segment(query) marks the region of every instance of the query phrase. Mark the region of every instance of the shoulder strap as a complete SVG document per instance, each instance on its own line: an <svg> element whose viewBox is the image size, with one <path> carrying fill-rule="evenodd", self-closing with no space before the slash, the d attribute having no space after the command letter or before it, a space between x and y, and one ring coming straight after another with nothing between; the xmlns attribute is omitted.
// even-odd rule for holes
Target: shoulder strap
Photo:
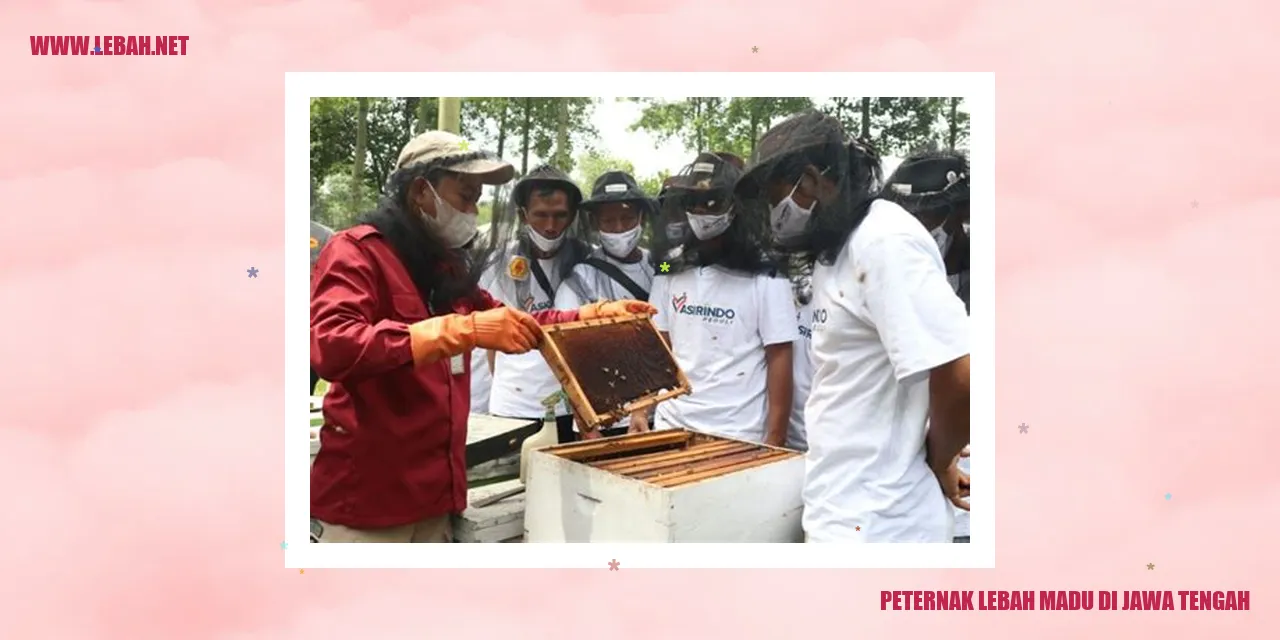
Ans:
<svg viewBox="0 0 1280 640"><path fill-rule="evenodd" d="M582 262L597 269L608 276L626 289L633 296L638 300L647 302L649 299L649 292L645 290L638 284L621 271L617 266L602 259L597 257L588 257Z"/></svg>
<svg viewBox="0 0 1280 640"><path fill-rule="evenodd" d="M548 278L541 266L539 259L533 258L531 261L531 269L539 285L552 303L555 301L555 292L551 286Z"/></svg>

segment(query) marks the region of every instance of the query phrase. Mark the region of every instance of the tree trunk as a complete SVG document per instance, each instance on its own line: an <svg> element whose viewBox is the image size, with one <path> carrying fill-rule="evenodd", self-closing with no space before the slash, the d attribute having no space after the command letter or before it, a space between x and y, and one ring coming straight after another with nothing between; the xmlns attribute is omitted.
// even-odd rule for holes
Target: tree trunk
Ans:
<svg viewBox="0 0 1280 640"><path fill-rule="evenodd" d="M500 160L504 158L505 144L508 133L507 119L510 108L509 98L494 98L498 109L497 138L497 155ZM494 198L492 208L494 219L496 219L498 212L504 211L504 187L500 185L493 187L493 194Z"/></svg>
<svg viewBox="0 0 1280 640"><path fill-rule="evenodd" d="M500 159L503 157L507 132L507 118L509 106L505 98L498 98L499 102L499 109L497 139L497 154Z"/></svg>
<svg viewBox="0 0 1280 640"><path fill-rule="evenodd" d="M863 97L861 100L861 138L865 140L870 140L870 123L871 97Z"/></svg>
<svg viewBox="0 0 1280 640"><path fill-rule="evenodd" d="M694 110L694 119L697 153L702 153L705 148L705 141L704 124L702 120L702 98L693 98Z"/></svg>
<svg viewBox="0 0 1280 640"><path fill-rule="evenodd" d="M954 97L950 99L950 108L948 120L949 129L948 138L948 145L950 149L954 150L956 144L958 133L957 110L959 99Z"/></svg>
<svg viewBox="0 0 1280 640"><path fill-rule="evenodd" d="M368 97L359 97L357 103L356 138L352 170L352 214L356 212L362 199L364 172L367 159L368 135Z"/></svg>
<svg viewBox="0 0 1280 640"><path fill-rule="evenodd" d="M572 158L570 146L569 121L569 104L567 98L558 98L557 103L557 119L555 165L559 169L568 173L572 168Z"/></svg>
<svg viewBox="0 0 1280 640"><path fill-rule="evenodd" d="M446 131L460 136L460 116L461 98L439 97L438 116L438 129L442 131Z"/></svg>
<svg viewBox="0 0 1280 640"><path fill-rule="evenodd" d="M525 97L523 101L522 148L521 176L526 175L528 171L528 163L530 147L531 126L532 116L532 98Z"/></svg>
<svg viewBox="0 0 1280 640"><path fill-rule="evenodd" d="M428 129L429 125L428 119L430 116L430 98L423 97L418 99L417 117L414 129L415 135L422 133Z"/></svg>
<svg viewBox="0 0 1280 640"><path fill-rule="evenodd" d="M403 107L402 116L406 124L406 128L405 132L407 135L406 141L414 136L414 132L416 125L416 114L420 98L414 97L403 98Z"/></svg>
<svg viewBox="0 0 1280 640"><path fill-rule="evenodd" d="M750 114L751 118L750 125L749 154L748 158L754 156L754 153L758 136L759 136L760 116L757 104L753 103Z"/></svg>

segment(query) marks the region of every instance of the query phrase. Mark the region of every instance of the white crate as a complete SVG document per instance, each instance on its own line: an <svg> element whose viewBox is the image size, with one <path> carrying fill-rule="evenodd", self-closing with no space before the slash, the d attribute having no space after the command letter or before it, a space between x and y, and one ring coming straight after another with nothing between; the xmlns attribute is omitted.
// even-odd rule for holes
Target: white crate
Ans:
<svg viewBox="0 0 1280 640"><path fill-rule="evenodd" d="M509 497L495 503L482 507L469 506L462 514L452 517L455 542L471 543L519 542L524 530L525 496L522 494ZM470 489L468 493L468 505L473 504L480 500L508 491L521 486L519 479L507 481Z"/></svg>
<svg viewBox="0 0 1280 640"><path fill-rule="evenodd" d="M560 446L531 452L525 515L526 542L803 542L801 523L804 458L799 455L683 485L665 488L555 455ZM715 440L737 442L722 437Z"/></svg>
<svg viewBox="0 0 1280 640"><path fill-rule="evenodd" d="M310 427L310 461L312 466L313 464L318 452L320 449L320 441L319 437L320 427Z"/></svg>

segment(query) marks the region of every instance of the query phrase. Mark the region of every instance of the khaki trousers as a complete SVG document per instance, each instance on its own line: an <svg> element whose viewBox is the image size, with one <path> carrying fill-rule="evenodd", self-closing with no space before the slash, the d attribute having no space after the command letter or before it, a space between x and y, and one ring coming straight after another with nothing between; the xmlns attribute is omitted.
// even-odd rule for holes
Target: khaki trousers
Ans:
<svg viewBox="0 0 1280 640"><path fill-rule="evenodd" d="M453 541L451 516L444 515L401 526L378 529L354 529L340 525L330 524L315 519L311 519L312 541L322 543L448 543Z"/></svg>

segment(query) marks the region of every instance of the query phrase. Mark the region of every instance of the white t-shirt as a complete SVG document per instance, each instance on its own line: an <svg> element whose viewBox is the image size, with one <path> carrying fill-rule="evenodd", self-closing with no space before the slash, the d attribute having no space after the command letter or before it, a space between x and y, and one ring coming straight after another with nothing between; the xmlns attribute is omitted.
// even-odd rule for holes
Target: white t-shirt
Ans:
<svg viewBox="0 0 1280 640"><path fill-rule="evenodd" d="M812 301L798 307L796 317L799 334L798 340L794 343L793 356L793 405L787 439L787 447L804 451L808 447L804 423L804 409L809 393L813 371L811 352L811 332L813 313Z"/></svg>
<svg viewBox="0 0 1280 640"><path fill-rule="evenodd" d="M953 537L966 537L970 535L970 512L954 506L953 507L955 517ZM969 458L960 458L958 465L961 470L968 475L970 468ZM967 497L965 500L970 501Z"/></svg>
<svg viewBox="0 0 1280 640"><path fill-rule="evenodd" d="M518 355L496 353L489 403L490 413L497 416L520 418L541 418L547 413L541 401L559 390L561 385L537 349ZM506 305L529 313L552 309L553 302L538 283L530 268L522 270L528 281L528 292L523 300L517 300L516 280L510 275L510 264L495 264L482 275L480 286ZM557 260L544 259L538 261L552 286L558 286L560 277ZM556 416L571 415L567 403L562 400L557 407Z"/></svg>
<svg viewBox="0 0 1280 640"><path fill-rule="evenodd" d="M954 536L959 537L966 537L970 535L970 512L953 506L955 515ZM959 296L962 284L967 285L969 276L969 269L957 274L948 276L948 281ZM961 458L958 465L964 473L969 474L969 458Z"/></svg>
<svg viewBox="0 0 1280 640"><path fill-rule="evenodd" d="M809 448L806 458L803 525L810 542L952 542L953 511L925 460L925 437L929 408L928 375L931 369L969 354L969 323L962 303L949 286L937 244L923 226L898 205L877 200L832 266L817 264L813 278L814 293L813 342L814 375L805 414Z"/></svg>
<svg viewBox="0 0 1280 640"><path fill-rule="evenodd" d="M659 330L669 333L675 358L691 383L692 393L659 404L655 416L655 429L681 427L756 442L764 442L767 403L765 346L795 342L798 337L794 303L790 282L781 278L741 274L715 266L691 268L677 274L655 277L650 302L659 310L654 322Z"/></svg>
<svg viewBox="0 0 1280 640"><path fill-rule="evenodd" d="M603 300L626 300L635 298L627 289L605 273L593 266L586 264L578 264L571 274L556 290L555 308L568 310L576 309L586 304ZM643 249L641 261L634 263L621 262L598 249L593 252L592 257L601 258L617 267L628 277L645 290L651 290L655 272L649 261L649 252Z"/></svg>
<svg viewBox="0 0 1280 640"><path fill-rule="evenodd" d="M489 403L492 378L487 357L487 350L481 349L473 349L471 357L471 413L480 414L487 414L489 410Z"/></svg>

